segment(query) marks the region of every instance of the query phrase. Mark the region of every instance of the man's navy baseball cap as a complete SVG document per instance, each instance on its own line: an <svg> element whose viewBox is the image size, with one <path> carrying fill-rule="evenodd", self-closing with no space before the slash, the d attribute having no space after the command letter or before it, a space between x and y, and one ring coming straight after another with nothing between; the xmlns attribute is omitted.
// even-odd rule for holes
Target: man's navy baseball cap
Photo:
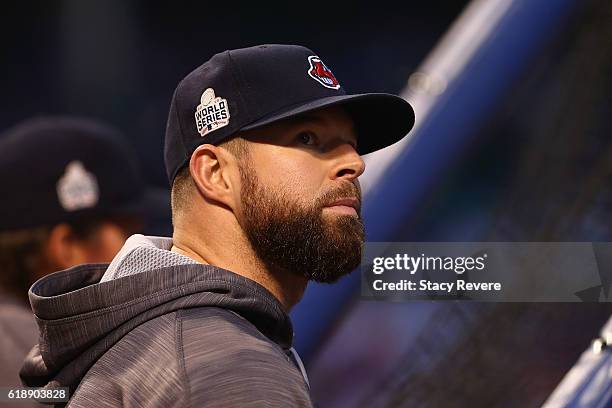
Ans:
<svg viewBox="0 0 612 408"><path fill-rule="evenodd" d="M52 226L62 222L99 219L116 216L132 216L141 218L145 223L165 218L169 220L170 210L168 190L145 187L137 163L120 134L112 128L91 120L68 117L41 117L22 122L0 135L0 232L42 226Z"/></svg>
<svg viewBox="0 0 612 408"><path fill-rule="evenodd" d="M414 111L408 102L398 96L380 93L358 94L347 94L328 66L312 51L305 47L294 45L262 45L253 47L226 51L218 54L186 76L177 86L171 104L165 138L165 159L167 174L171 184L180 169L187 165L194 150L201 144L217 144L234 136L241 131L250 130L287 118L318 109L335 105L342 105L353 119L358 139L358 152L363 155L388 146L398 141L408 133L414 124Z"/></svg>

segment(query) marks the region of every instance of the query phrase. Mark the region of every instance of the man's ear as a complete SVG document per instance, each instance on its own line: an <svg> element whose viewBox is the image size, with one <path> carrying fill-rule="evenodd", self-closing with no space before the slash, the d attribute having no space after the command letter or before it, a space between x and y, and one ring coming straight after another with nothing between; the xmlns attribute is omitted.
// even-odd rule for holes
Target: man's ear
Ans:
<svg viewBox="0 0 612 408"><path fill-rule="evenodd" d="M237 195L235 190L239 188L239 164L234 156L230 154L225 149L209 144L205 144L198 147L193 153L189 164L191 177L200 193L205 199L222 204L235 211L237 204L236 199Z"/></svg>

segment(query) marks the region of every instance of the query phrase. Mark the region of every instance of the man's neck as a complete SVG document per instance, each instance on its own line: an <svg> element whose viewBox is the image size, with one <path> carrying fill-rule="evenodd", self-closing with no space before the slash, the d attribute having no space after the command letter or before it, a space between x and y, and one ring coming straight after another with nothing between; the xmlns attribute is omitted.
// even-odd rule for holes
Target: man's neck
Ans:
<svg viewBox="0 0 612 408"><path fill-rule="evenodd" d="M277 298L287 313L299 302L308 283L308 279L288 271L271 271L256 255L249 244L238 245L228 242L219 242L213 247L204 244L196 239L191 239L188 234L175 230L171 251L187 256L199 263L211 265L228 270L252 280L263 286Z"/></svg>

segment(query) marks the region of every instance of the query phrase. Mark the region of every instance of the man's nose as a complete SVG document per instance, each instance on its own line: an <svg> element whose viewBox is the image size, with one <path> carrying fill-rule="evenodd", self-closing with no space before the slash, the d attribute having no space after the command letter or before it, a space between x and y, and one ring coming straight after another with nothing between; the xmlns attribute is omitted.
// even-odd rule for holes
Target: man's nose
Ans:
<svg viewBox="0 0 612 408"><path fill-rule="evenodd" d="M331 179L338 179L342 178L352 181L358 178L365 171L365 163L352 145L346 143L336 147L333 153L335 162L331 172Z"/></svg>

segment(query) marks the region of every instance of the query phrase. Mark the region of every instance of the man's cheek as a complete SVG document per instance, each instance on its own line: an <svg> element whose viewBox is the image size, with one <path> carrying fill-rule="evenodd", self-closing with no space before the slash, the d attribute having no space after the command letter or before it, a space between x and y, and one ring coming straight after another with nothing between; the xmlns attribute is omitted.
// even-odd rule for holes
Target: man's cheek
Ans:
<svg viewBox="0 0 612 408"><path fill-rule="evenodd" d="M312 203L320 196L320 191L305 178L307 177L288 177L280 180L276 187L277 191L285 195L288 199L297 201L303 204Z"/></svg>

